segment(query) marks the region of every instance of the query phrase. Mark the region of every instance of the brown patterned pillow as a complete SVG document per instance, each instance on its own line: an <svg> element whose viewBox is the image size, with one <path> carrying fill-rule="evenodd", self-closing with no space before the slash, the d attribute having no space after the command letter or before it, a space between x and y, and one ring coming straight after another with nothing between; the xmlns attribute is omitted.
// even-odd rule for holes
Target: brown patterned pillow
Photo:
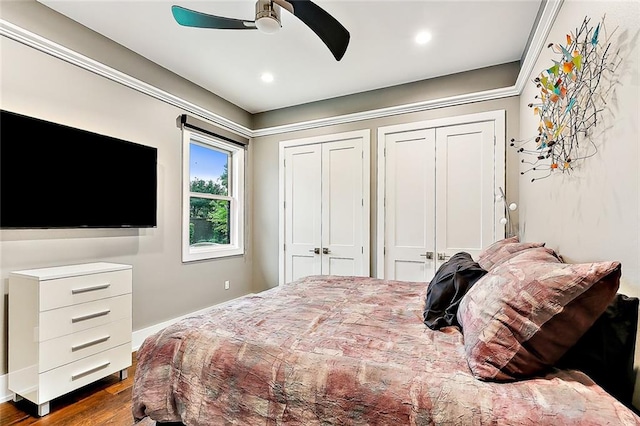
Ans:
<svg viewBox="0 0 640 426"><path fill-rule="evenodd" d="M613 299L618 289L622 266L617 261L576 264L562 263L550 250L542 248L532 248L516 255L495 268L475 283L462 299L457 315L463 330L465 349L469 366L475 377L484 380L508 381L532 376L553 365L592 325Z"/></svg>
<svg viewBox="0 0 640 426"><path fill-rule="evenodd" d="M505 261L522 251L532 248L543 247L546 243L532 242L520 242L517 236L514 236L497 241L481 252L478 257L478 264L484 269L488 271L492 269L497 264Z"/></svg>
<svg viewBox="0 0 640 426"><path fill-rule="evenodd" d="M498 240L480 252L479 259L482 259L491 255L497 251L506 244L513 243L519 243L519 237L517 236L510 237Z"/></svg>
<svg viewBox="0 0 640 426"><path fill-rule="evenodd" d="M523 248L510 248L509 245L505 249L505 255L492 264L491 269L493 269L507 262L516 256L519 256L519 261L526 259L530 261L547 261L564 263L563 259L552 249L545 247L543 245ZM515 250L512 254L509 250ZM516 243L519 244L529 244L527 243Z"/></svg>

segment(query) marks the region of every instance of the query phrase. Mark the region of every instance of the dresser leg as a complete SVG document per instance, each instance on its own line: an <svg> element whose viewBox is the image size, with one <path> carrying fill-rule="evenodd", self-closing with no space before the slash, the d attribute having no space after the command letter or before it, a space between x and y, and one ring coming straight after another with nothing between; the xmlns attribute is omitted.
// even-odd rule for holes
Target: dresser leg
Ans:
<svg viewBox="0 0 640 426"><path fill-rule="evenodd" d="M127 379L128 375L128 369L126 368L122 370L121 369L119 373L120 379L121 381Z"/></svg>
<svg viewBox="0 0 640 426"><path fill-rule="evenodd" d="M48 402L41 404L38 405L38 416L42 417L47 415L50 411L50 403Z"/></svg>
<svg viewBox="0 0 640 426"><path fill-rule="evenodd" d="M18 402L24 399L24 398L16 393L14 393L13 396L13 400L14 402Z"/></svg>

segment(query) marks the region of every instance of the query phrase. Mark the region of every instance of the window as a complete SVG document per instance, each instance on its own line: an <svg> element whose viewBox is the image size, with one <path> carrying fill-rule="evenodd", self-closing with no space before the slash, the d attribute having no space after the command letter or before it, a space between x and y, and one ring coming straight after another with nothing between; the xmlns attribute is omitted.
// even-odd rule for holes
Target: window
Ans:
<svg viewBox="0 0 640 426"><path fill-rule="evenodd" d="M183 128L183 227L182 258L184 262L236 255L244 254L244 211L244 149L237 145Z"/></svg>

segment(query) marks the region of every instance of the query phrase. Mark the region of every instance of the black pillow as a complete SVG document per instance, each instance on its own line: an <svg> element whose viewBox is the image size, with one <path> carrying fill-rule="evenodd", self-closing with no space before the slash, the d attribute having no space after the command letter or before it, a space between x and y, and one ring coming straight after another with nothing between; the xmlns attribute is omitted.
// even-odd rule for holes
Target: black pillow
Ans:
<svg viewBox="0 0 640 426"><path fill-rule="evenodd" d="M474 261L470 254L465 252L459 252L454 255L438 269L434 277L430 282L428 286L423 314L424 322L428 327L434 330L453 325L460 327L456 317L460 301L474 283L488 272L481 268L478 263Z"/></svg>
<svg viewBox="0 0 640 426"><path fill-rule="evenodd" d="M604 389L627 406L631 406L635 380L634 365L634 358L638 316L639 299L621 294L617 294L606 310L596 321L593 325L571 349L556 363L556 367L570 369L576 369L584 372Z"/></svg>

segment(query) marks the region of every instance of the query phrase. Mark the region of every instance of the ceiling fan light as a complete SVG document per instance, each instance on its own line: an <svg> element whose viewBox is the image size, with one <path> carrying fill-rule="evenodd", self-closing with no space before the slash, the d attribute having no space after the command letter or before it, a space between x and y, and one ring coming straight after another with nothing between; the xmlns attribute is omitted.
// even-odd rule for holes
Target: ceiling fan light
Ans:
<svg viewBox="0 0 640 426"><path fill-rule="evenodd" d="M259 18L255 20L256 27L262 32L270 34L278 31L281 27L280 22L274 18L269 16L264 16Z"/></svg>
<svg viewBox="0 0 640 426"><path fill-rule="evenodd" d="M255 25L260 31L269 34L277 32L281 28L280 13L280 6L276 4L271 0L258 0L256 3L256 12Z"/></svg>

